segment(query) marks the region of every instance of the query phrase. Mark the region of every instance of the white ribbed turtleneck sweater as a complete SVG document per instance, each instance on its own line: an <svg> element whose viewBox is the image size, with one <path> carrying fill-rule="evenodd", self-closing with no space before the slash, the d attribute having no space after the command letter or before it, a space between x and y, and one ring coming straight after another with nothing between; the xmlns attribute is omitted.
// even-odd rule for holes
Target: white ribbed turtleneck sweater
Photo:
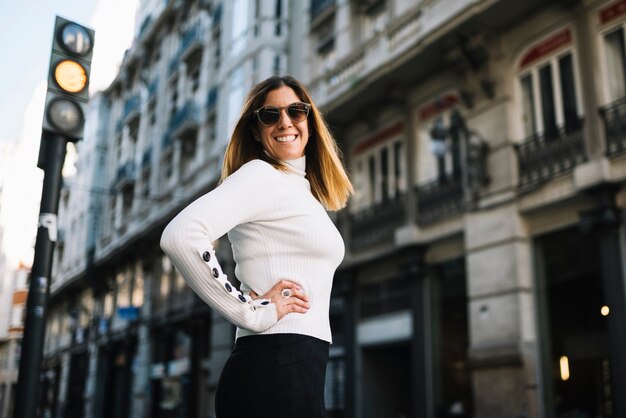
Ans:
<svg viewBox="0 0 626 418"><path fill-rule="evenodd" d="M193 202L171 221L164 230L160 245L192 289L207 303L238 327L237 336L261 334L293 333L308 335L330 342L329 305L333 276L344 255L344 246L342 238L319 201L312 195L309 183L305 176L305 156L286 162L292 170L284 172L261 160L254 160L245 164L215 189ZM252 290L262 296L283 278L296 282L309 297L310 309L305 314L297 313L287 314L278 322L275 305L267 300L252 300L247 294ZM228 232L236 264L235 273L241 284L241 293L231 285L215 258L212 242Z"/></svg>

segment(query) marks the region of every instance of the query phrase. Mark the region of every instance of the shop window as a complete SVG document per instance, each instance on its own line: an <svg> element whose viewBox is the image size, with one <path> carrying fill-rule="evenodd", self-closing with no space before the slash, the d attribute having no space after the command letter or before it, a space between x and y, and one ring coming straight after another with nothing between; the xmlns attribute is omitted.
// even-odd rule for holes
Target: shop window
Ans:
<svg viewBox="0 0 626 418"><path fill-rule="evenodd" d="M438 266L434 269L437 273L431 287L431 297L433 313L433 378L435 409L439 416L473 416L473 401L471 377L468 358L469 338L468 300L464 259L456 259Z"/></svg>
<svg viewBox="0 0 626 418"><path fill-rule="evenodd" d="M541 358L544 393L548 415L557 418L565 418L575 416L606 418L614 416L613 398L617 392L612 384L609 361L610 342L607 315L611 315L607 307L603 287L602 267L597 242L592 234L582 235L577 227L541 236L535 239L535 257L537 261L537 297L539 333L538 340L541 345Z"/></svg>

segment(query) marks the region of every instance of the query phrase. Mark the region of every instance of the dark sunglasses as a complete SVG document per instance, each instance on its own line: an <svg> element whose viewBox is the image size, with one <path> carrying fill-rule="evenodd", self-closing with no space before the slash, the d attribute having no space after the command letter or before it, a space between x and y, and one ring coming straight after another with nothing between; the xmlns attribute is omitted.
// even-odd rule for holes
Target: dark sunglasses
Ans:
<svg viewBox="0 0 626 418"><path fill-rule="evenodd" d="M277 124L280 119L280 111L285 109L287 115L293 123L298 123L304 121L308 116L311 106L309 103L299 102L295 102L285 106L278 107L274 106L264 106L254 111L262 125L271 126Z"/></svg>

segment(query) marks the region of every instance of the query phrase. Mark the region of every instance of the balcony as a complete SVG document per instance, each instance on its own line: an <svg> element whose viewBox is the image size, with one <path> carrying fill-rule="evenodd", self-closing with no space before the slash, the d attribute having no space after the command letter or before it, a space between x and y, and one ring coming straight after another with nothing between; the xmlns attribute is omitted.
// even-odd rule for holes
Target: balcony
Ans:
<svg viewBox="0 0 626 418"><path fill-rule="evenodd" d="M181 138L194 135L198 128L199 121L197 108L194 102L188 101L183 107L176 111L170 120L168 133L175 138Z"/></svg>
<svg viewBox="0 0 626 418"><path fill-rule="evenodd" d="M580 128L567 132L561 129L554 138L548 139L542 135L536 134L528 138L521 143L514 146L518 157L519 187L524 188L531 187L550 180L560 175L572 172L577 164L587 161L582 128L582 122Z"/></svg>
<svg viewBox="0 0 626 418"><path fill-rule="evenodd" d="M204 40L204 32L199 24L195 24L191 29L184 33L178 55L182 60L186 60L191 57L195 55L197 52L201 52Z"/></svg>
<svg viewBox="0 0 626 418"><path fill-rule="evenodd" d="M121 190L125 190L133 187L136 180L136 167L134 161L127 161L127 162L118 167L117 173L115 181L115 186Z"/></svg>
<svg viewBox="0 0 626 418"><path fill-rule="evenodd" d="M124 111L122 120L127 123L131 120L139 116L140 99L139 95L133 95L125 101L124 106Z"/></svg>
<svg viewBox="0 0 626 418"><path fill-rule="evenodd" d="M626 151L626 98L622 98L600 109L600 114L603 120L604 124L606 145L606 149L605 153L607 157L612 157L624 154Z"/></svg>
<svg viewBox="0 0 626 418"><path fill-rule="evenodd" d="M353 250L359 250L374 245L393 242L395 230L405 223L406 200L404 195L400 195L394 199L382 202L372 207L357 213L351 216L351 246Z"/></svg>
<svg viewBox="0 0 626 418"><path fill-rule="evenodd" d="M462 179L450 176L442 181L437 180L421 185L416 188L417 198L417 223L421 226L427 226L441 220L458 214L462 212L464 208L464 196Z"/></svg>

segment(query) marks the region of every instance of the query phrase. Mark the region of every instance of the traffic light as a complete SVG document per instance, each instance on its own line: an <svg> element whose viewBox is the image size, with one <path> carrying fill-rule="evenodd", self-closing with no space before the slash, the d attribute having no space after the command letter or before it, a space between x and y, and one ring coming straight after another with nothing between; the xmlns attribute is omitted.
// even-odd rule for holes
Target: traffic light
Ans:
<svg viewBox="0 0 626 418"><path fill-rule="evenodd" d="M91 61L93 53L94 31L76 23L57 16L55 24L48 79L48 87L45 105L42 130L62 135L71 141L76 141L82 138L85 118L85 109L89 96L88 87Z"/></svg>

